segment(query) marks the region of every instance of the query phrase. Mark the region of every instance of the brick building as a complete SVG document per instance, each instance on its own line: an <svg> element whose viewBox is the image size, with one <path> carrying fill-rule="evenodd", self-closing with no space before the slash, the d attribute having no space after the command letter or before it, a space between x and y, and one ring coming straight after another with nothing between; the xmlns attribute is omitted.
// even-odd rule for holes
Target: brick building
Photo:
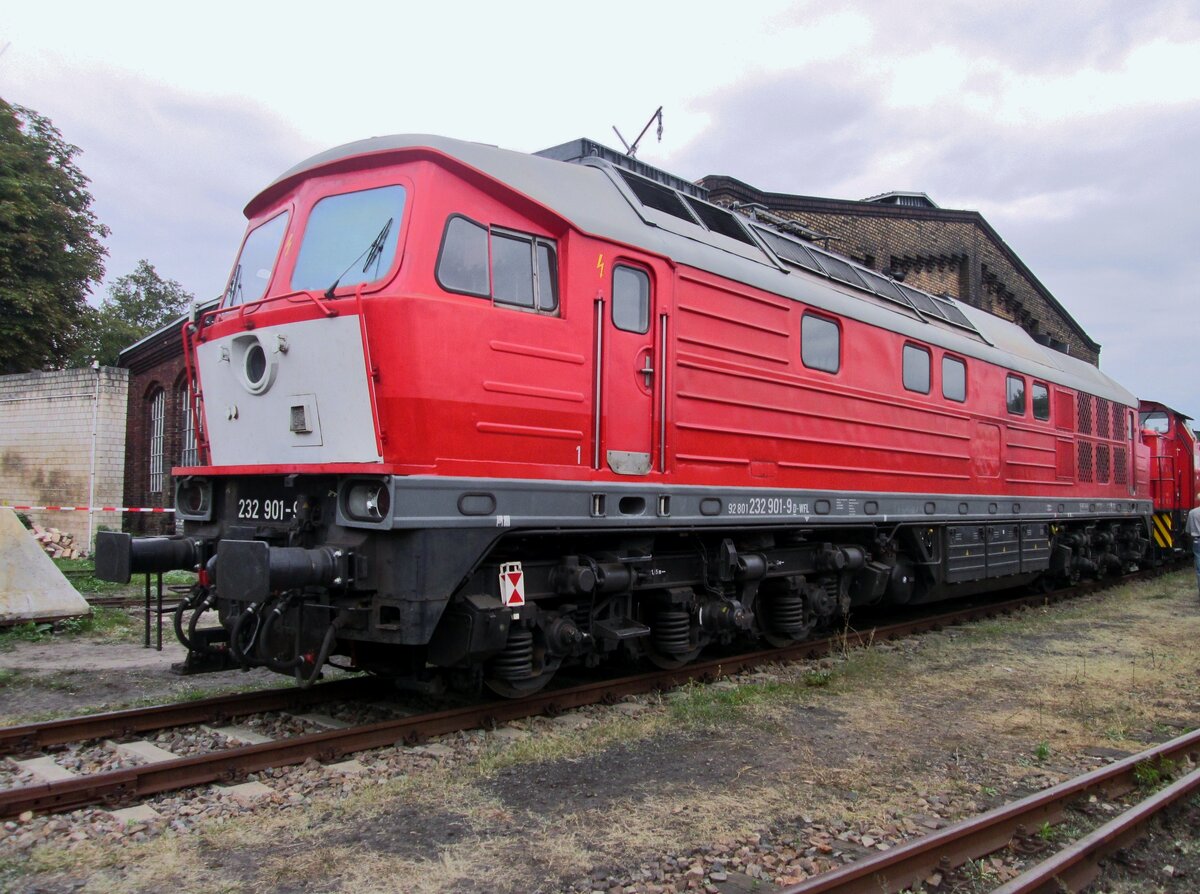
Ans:
<svg viewBox="0 0 1200 894"><path fill-rule="evenodd" d="M124 369L104 367L15 374L0 377L0 505L121 506L124 477L128 372ZM38 524L67 531L74 536L78 546L90 550L89 535L103 526L118 530L122 524L120 513L91 513L84 511L27 511L27 515Z"/></svg>
<svg viewBox="0 0 1200 894"><path fill-rule="evenodd" d="M891 193L860 201L844 200L764 192L728 176L712 175L699 181L714 202L726 205L753 206L807 228L807 238L828 242L830 248L880 272L903 275L905 283L935 294L945 294L1021 325L1037 341L1098 365L1100 348L977 211L941 209L923 193Z"/></svg>
<svg viewBox="0 0 1200 894"><path fill-rule="evenodd" d="M195 464L196 446L189 406L186 370L182 346L182 329L188 318L181 317L121 351L118 362L129 374L124 491L128 506L173 508L174 491L171 470L174 466ZM127 515L124 530L142 534L174 533L174 514L135 513Z"/></svg>

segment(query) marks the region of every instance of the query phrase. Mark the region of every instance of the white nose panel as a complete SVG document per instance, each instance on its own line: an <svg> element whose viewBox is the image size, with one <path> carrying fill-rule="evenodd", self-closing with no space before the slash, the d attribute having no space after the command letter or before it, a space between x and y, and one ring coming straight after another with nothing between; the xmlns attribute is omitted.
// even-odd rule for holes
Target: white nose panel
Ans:
<svg viewBox="0 0 1200 894"><path fill-rule="evenodd" d="M208 436L214 465L270 465L304 463L379 462L382 458L377 450L359 318L356 314L253 329L199 345L197 355Z"/></svg>

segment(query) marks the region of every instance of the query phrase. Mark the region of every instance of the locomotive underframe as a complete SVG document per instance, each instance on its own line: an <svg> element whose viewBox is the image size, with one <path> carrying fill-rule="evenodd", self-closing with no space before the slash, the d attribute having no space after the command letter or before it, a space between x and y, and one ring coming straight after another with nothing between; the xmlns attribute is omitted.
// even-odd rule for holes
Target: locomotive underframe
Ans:
<svg viewBox="0 0 1200 894"><path fill-rule="evenodd" d="M535 690L563 663L597 664L610 658L646 658L664 667L686 663L710 643L758 637L779 646L806 638L859 606L932 602L1013 586L1124 572L1148 556L1147 507L1138 502L1025 500L897 494L837 494L553 482L519 482L291 475L181 480L180 488L202 488L182 537L134 548L123 534L101 536L97 568L122 565L112 557L124 550L124 571L201 568L201 584L181 609L194 611L190 626L178 621L177 630L192 652L188 670L263 664L311 683L327 660L342 655L355 668L428 679L432 665L514 697ZM378 518L353 519L347 489L366 481L376 488ZM522 603L504 604L500 573L507 563L520 564ZM212 607L222 627L205 633L195 620ZM272 518L252 518L264 504Z"/></svg>

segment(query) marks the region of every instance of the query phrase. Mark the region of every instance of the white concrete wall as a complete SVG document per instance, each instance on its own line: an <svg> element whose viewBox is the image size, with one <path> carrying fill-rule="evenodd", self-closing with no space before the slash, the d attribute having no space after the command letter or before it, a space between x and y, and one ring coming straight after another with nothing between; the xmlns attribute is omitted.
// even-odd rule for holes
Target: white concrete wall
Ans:
<svg viewBox="0 0 1200 894"><path fill-rule="evenodd" d="M0 377L0 505L53 505L88 506L93 470L93 410L97 409L94 464L95 486L93 505L121 506L123 497L128 370L105 367L96 372L90 369L35 372ZM78 547L91 551L87 538L89 522L88 512L25 512L35 522L72 533ZM120 513L95 513L92 517L92 534L102 525L115 530L121 529Z"/></svg>

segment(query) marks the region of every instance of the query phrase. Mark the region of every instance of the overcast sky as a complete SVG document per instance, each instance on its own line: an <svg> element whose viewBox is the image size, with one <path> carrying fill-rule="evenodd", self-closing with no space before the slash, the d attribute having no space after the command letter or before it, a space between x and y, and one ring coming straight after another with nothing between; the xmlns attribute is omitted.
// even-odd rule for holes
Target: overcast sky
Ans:
<svg viewBox="0 0 1200 894"><path fill-rule="evenodd" d="M0 97L44 113L82 153L77 162L90 179L99 218L110 227L108 278L129 273L142 257L201 298L220 293L243 229L241 210L254 193L284 170L315 151L370 135L431 132L530 152L584 135L617 146L612 124L631 139L658 105L665 106L663 142L648 134L638 157L691 179L725 173L766 191L857 199L891 190L926 191L941 207L978 210L1102 348L1101 368L1135 392L1200 417L1200 6L1194 2L937 1L692 3L358 3L110 3L7 4L0 14Z"/></svg>

